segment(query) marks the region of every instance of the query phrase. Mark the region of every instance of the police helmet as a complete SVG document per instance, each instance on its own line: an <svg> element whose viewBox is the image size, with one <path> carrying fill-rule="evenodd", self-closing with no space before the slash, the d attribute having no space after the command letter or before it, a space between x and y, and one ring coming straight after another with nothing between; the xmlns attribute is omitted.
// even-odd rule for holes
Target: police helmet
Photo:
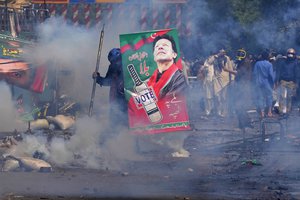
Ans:
<svg viewBox="0 0 300 200"><path fill-rule="evenodd" d="M120 59L121 59L121 52L120 48L115 48L111 49L108 55L108 59L110 63L111 61L111 63L116 61Z"/></svg>

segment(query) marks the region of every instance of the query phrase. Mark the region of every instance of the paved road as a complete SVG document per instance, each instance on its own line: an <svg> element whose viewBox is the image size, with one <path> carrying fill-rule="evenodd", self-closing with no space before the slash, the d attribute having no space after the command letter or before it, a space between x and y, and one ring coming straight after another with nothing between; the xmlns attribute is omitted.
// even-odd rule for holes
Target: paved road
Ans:
<svg viewBox="0 0 300 200"><path fill-rule="evenodd" d="M120 169L116 170L90 170L73 168L69 169L55 168L52 173L29 172L0 172L0 193L3 199L110 199L147 199L281 199L300 199L300 164L298 160L300 153L300 133L299 116L295 115L288 122L286 138L280 138L279 129L276 124L271 124L266 127L266 140L262 142L259 131L259 124L256 123L254 129L247 129L244 142L242 132L235 128L236 124L235 120L201 119L193 120L195 127L194 131L187 132L188 136L185 141L184 147L189 150L192 155L188 158L172 158L167 149L154 149L148 152L139 152L144 159L140 160L119 160Z"/></svg>

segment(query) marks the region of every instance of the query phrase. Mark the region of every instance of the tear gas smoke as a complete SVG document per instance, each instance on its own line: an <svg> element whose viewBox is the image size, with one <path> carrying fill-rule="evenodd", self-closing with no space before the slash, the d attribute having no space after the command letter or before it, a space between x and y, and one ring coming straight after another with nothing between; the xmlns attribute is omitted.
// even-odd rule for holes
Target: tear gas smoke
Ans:
<svg viewBox="0 0 300 200"><path fill-rule="evenodd" d="M10 87L4 82L0 82L0 94L1 92L0 99L0 131L5 132L10 131L14 131L14 129L24 129L27 125L23 122L17 117L18 115L14 101L13 102Z"/></svg>
<svg viewBox="0 0 300 200"><path fill-rule="evenodd" d="M22 142L19 142L16 148L12 148L9 150L9 154L11 154L15 156L24 156L33 155L34 152L37 151L45 153L47 155L49 155L49 151L47 145L47 138L41 135L37 132L36 135L24 135Z"/></svg>
<svg viewBox="0 0 300 200"><path fill-rule="evenodd" d="M51 18L37 28L39 38L36 44L32 47L26 49L24 57L25 60L36 65L46 65L50 71L54 71L60 81L60 95L66 94L83 105L89 104L92 81L92 73L95 69L100 33L102 27L95 27L90 29L86 29L82 27L76 27L64 22L62 18ZM101 149L100 144L103 139L102 136L109 128L107 126L109 112L108 109L108 87L103 87L96 91L94 111L95 115L92 119L84 115L76 120L75 133L68 141L61 138L55 138L49 143L42 134L38 137L24 135L25 139L17 147L12 153L17 154L25 153L31 155L36 151L43 152L48 160L59 166L67 166L75 163L87 168L93 168L97 169L103 167L103 158L107 159L105 164L110 165L111 160L135 157L132 140L122 136L122 141L118 139L110 144L107 144L105 151ZM121 29L123 31L129 30L124 22L123 25L115 27L105 26L104 40L100 62L100 73L104 77L108 67L107 54L111 48L119 47L118 35ZM105 166L109 168L118 168L117 164L113 163L114 166ZM125 155L113 155L114 153L120 154L126 150ZM67 70L71 75L65 74ZM123 132L123 130L118 131Z"/></svg>
<svg viewBox="0 0 300 200"><path fill-rule="evenodd" d="M48 142L44 134L24 135L24 140L15 147L11 153L20 155L27 154L32 155L36 150L44 153L46 158L52 164L58 166L69 166L73 164L88 168L101 169L105 168L114 169L120 169L123 161L145 159L136 153L134 137L126 131L121 129L111 133L107 133L108 125L108 109L109 105L108 100L108 88L104 87L97 89L94 106L96 115L92 118L85 116L77 118L75 128L76 132L68 141L61 138L53 138L51 142ZM27 49L26 60L37 65L46 63L50 70L55 70L58 75L66 81L62 93L66 93L78 101L84 104L89 102L92 83L91 75L95 68L97 51L101 27L97 27L87 30L80 27L70 26L60 18L51 18L43 24L38 27L39 39L38 43L31 49ZM189 17L181 23L189 22L194 33L200 32L189 37L187 44L180 44L185 55L190 54L196 54L195 57L206 56L217 49L219 44L228 44L225 32L236 36L242 31L233 20L228 20L228 23L223 21L215 27L214 31L206 35L201 35L201 29L205 29L205 26L198 27L199 20L208 21L213 17L206 5L205 1L191 1L194 5L190 11ZM127 18L115 20L114 27L105 27L104 43L100 65L100 72L103 77L107 70L108 64L106 56L110 49L119 46L118 34L123 33L128 33L141 30L129 29ZM7 118L14 118L9 113L15 113L11 99L11 95L7 85L0 84L1 98L0 111L1 129L13 121ZM273 43L274 35L276 29L268 29L267 22L258 22L256 26L252 29L261 44L267 46L274 44L279 45L282 43ZM159 136L153 137L155 143L163 143L174 149L182 148L184 140L187 135L179 133L171 133L159 139ZM276 164L280 164L284 167L288 168L289 163L297 161L290 161L296 156L278 158L276 153ZM194 99L190 98L189 101L195 103L193 109L194 114L199 117L196 108L199 108L199 96ZM69 70L73 72L70 78L62 76L63 72ZM221 157L225 154L222 149L217 149L214 157L218 158L218 152ZM197 167L204 168L205 163L201 158ZM216 166L214 162L216 160L209 158L209 166ZM290 127L294 126L299 130L298 122L288 124ZM223 142L224 138L217 138L222 141L212 141L213 145ZM222 189L212 184L212 190L217 191ZM103 139L107 140L104 146L100 145ZM210 134L219 135L219 132L214 132ZM109 134L110 139L106 139L105 135ZM194 93L199 93L198 86ZM207 138L201 141L203 143L207 142ZM130 23L137 23L137 21L130 21ZM133 188L133 195L137 188ZM164 28L159 25L157 29ZM174 171L178 173L177 166ZM14 127L11 124L8 129ZM207 150L203 148L203 153ZM165 170L163 174L165 177Z"/></svg>
<svg viewBox="0 0 300 200"><path fill-rule="evenodd" d="M100 32L101 28L95 27L88 30L82 27L77 27L69 25L60 18L51 18L47 21L38 27L38 41L34 47L26 49L25 59L29 62L37 65L45 63L49 70L55 70L62 81L60 91L61 94L67 94L83 105L89 103L90 90L92 83L91 75L95 68L96 58ZM96 92L95 113L99 113L104 118L100 119L84 117L76 120L76 132L68 142L61 139L54 139L47 146L44 139L39 140L42 145L30 145L30 140L34 144L38 143L29 136L23 146L22 151L31 154L40 148L46 154L48 159L58 165L70 164L80 160L82 166L90 168L97 168L102 167L103 163L110 168L118 168L119 160L142 159L135 153L135 144L132 136L123 130L117 130L121 133L114 133L113 140L107 142L105 150L101 149L99 144L107 126L105 122L108 118L108 88L103 87ZM104 42L100 64L100 72L103 77L106 72L108 67L107 54L112 47L119 47L118 34L132 32L126 24L121 22L125 19L119 21L120 25L105 27ZM62 71L70 71L73 77L64 76ZM26 150L26 146L31 146L36 148ZM77 160L73 158L77 155L81 157ZM169 143L165 145L175 146Z"/></svg>
<svg viewBox="0 0 300 200"><path fill-rule="evenodd" d="M90 118L86 116L82 118L77 119L76 124L76 133L71 137L69 141L55 140L54 139L50 146L51 152L50 159L56 163L65 165L77 161L73 159L78 155L81 157L77 160L81 162L80 165L89 168L101 168L101 151L99 143L100 143L101 130L102 126L100 125L95 118Z"/></svg>
<svg viewBox="0 0 300 200"><path fill-rule="evenodd" d="M46 65L49 69L54 71L61 83L60 94L67 94L81 103L85 104L89 103L89 98L91 91L92 80L91 75L95 70L100 34L102 27L97 26L87 30L85 27L73 26L67 23L61 18L51 18L37 27L38 41L33 47L29 47L25 49L24 59L30 63L37 65ZM105 26L103 47L101 54L99 71L102 76L105 76L109 64L107 58L108 52L115 47L119 47L119 34L130 32L129 27L125 24L125 19L122 19L118 26ZM104 99L107 101L107 92L107 88L103 88L97 92L98 99ZM136 22L130 22L134 24Z"/></svg>
<svg viewBox="0 0 300 200"><path fill-rule="evenodd" d="M91 118L87 116L77 119L75 128L76 130L75 134L68 140L63 139L65 138L56 137L49 141L41 131L37 132L33 135L23 135L23 140L16 147L11 149L9 153L16 156L25 156L32 155L36 152L40 152L44 154L44 158L54 165L62 167L69 167L73 165L90 169L121 169L122 161L127 160L140 160L143 158L134 151L135 143L134 137L127 132L120 130L123 133L111 133L110 138L111 138L104 146L100 145L102 139L103 141L104 126L99 123L97 118Z"/></svg>
<svg viewBox="0 0 300 200"><path fill-rule="evenodd" d="M299 21L297 17L299 12L299 7L296 6L280 13L270 13L263 18L259 18L256 22L250 25L242 25L236 20L231 18L224 14L224 17L217 19L210 7L208 1L190 1L188 5L189 9L184 8L188 18L183 20L183 25L189 23L192 33L188 36L183 36L181 43L182 50L186 58L193 60L199 58L206 57L212 53L217 51L220 47L225 48L229 51L235 52L237 48L245 47L247 51L249 49L255 54L260 52L254 52L255 49L262 48L266 48L280 50L292 47L299 47L299 43L297 44L299 29ZM282 16L279 20L278 16ZM275 17L271 16L278 15Z"/></svg>
<svg viewBox="0 0 300 200"><path fill-rule="evenodd" d="M87 30L80 27L71 26L66 23L60 18L51 18L47 21L38 27L38 41L33 48L26 49L25 59L29 62L38 65L46 65L49 70L55 71L55 75L60 82L59 95L66 94L81 103L87 103L89 100L88 96L90 96L92 81L91 75L95 68L96 62L97 50L100 32L95 29ZM104 55L101 59L100 69L107 65ZM104 48L103 52L105 52Z"/></svg>

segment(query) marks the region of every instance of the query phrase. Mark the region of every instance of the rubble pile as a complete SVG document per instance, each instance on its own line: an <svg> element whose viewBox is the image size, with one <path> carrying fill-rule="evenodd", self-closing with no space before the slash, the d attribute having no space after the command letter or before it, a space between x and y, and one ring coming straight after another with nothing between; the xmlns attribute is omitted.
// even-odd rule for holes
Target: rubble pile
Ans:
<svg viewBox="0 0 300 200"><path fill-rule="evenodd" d="M51 116L47 116L46 119L38 119L29 122L28 130L24 132L18 132L16 129L14 132L8 133L0 140L0 163L1 171L24 171L47 172L51 172L53 169L51 165L46 160L43 152L36 151L31 155L24 153L24 155L15 155L14 149L18 146L17 145L22 143L24 135L39 136L42 134L47 140L49 142L55 137L59 138L63 138L65 140L69 140L73 133L74 129L75 120L72 116L68 116L60 114L53 117Z"/></svg>

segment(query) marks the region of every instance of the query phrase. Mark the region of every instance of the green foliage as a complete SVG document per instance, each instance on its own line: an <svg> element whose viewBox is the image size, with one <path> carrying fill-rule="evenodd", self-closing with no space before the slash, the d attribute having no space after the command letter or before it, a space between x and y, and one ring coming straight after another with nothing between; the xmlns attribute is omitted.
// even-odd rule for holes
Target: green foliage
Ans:
<svg viewBox="0 0 300 200"><path fill-rule="evenodd" d="M259 48L261 48L261 42L265 36L269 40L264 44L270 45L271 37L275 40L272 45L276 45L277 48L281 46L285 42L280 40L289 38L289 43L300 44L299 39L295 33L299 30L299 14L300 0L205 0L207 8L210 14L207 18L198 23L202 33L209 36L216 35L215 39L215 43L222 43L229 49L236 49L242 47L254 52ZM221 34L214 34L216 33L223 33ZM227 43L224 42L225 39Z"/></svg>
<svg viewBox="0 0 300 200"><path fill-rule="evenodd" d="M250 0L252 1L246 0L230 0L229 3L230 3L231 13L233 17L234 18L242 25L247 25L251 24L256 21L261 17L261 10L262 1L260 0Z"/></svg>

